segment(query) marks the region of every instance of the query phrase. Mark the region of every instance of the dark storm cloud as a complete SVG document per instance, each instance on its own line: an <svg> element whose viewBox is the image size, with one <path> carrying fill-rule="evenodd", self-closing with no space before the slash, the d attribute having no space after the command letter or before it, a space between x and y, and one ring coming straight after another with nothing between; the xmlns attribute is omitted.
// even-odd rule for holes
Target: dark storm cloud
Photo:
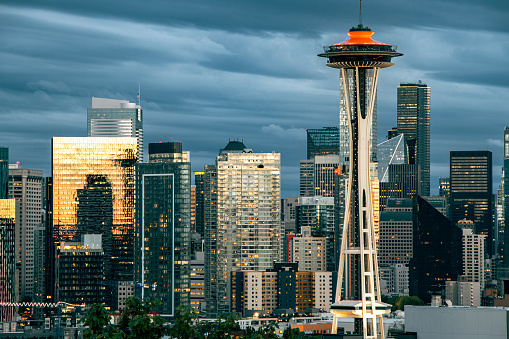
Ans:
<svg viewBox="0 0 509 339"><path fill-rule="evenodd" d="M324 66L326 60L316 57L323 45L345 41L347 30L358 23L358 1L330 0L317 2L280 0L276 1L223 0L219 1L96 1L76 2L63 1L3 1L0 7L0 144L10 146L11 161L20 160L24 166L44 169L46 176L50 174L50 141L52 136L86 136L86 108L91 107L91 96L135 101L139 82L144 113L145 142L182 141L185 149L191 151L193 170L201 170L205 164L212 164L219 149L224 147L230 138L239 138L256 151L282 152L283 195L297 195L298 160L305 157L305 129L338 125L338 73ZM508 89L509 68L505 67L509 46L509 2L505 1L394 1L364 1L363 22L373 28L376 40L398 45L405 56L395 60L396 66L382 72L379 81L378 106L378 141L384 140L387 129L396 125L396 88L400 82L413 82L420 79L432 87L432 186L436 186L435 177L448 173L449 149L492 149L495 166L500 164L500 142L504 126L508 123L505 99Z"/></svg>

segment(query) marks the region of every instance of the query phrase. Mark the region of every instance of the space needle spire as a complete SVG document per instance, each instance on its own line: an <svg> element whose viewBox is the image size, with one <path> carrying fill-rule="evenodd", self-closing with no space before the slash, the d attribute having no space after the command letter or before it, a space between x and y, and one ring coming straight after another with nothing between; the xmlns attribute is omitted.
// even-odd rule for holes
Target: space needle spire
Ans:
<svg viewBox="0 0 509 339"><path fill-rule="evenodd" d="M362 6L360 1L359 26L351 28L347 34L349 38L344 42L324 47L324 52L317 56L327 58L327 66L340 69L340 80L345 100L345 107L348 115L349 141L349 155L348 178L345 195L345 209L335 302L329 311L334 314L332 333L337 333L338 319L341 317L354 318L356 334L362 334L364 339L384 338L383 315L389 313L392 306L381 302L373 212L373 206L370 177L370 140L373 110L375 104L378 75L380 69L393 66L391 59L402 55L394 46L376 41L371 38L374 33L370 28L362 26Z"/></svg>

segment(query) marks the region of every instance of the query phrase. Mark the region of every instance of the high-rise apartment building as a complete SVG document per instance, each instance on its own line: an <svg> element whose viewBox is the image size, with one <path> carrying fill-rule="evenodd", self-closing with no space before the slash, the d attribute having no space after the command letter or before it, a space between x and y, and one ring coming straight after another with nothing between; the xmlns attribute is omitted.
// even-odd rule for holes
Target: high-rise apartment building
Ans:
<svg viewBox="0 0 509 339"><path fill-rule="evenodd" d="M495 247L494 224L492 214L493 201L492 190L492 153L489 151L450 151L450 217L452 222L456 224L460 220L466 219L474 222L474 233L486 235L486 253L490 258L494 253Z"/></svg>
<svg viewBox="0 0 509 339"><path fill-rule="evenodd" d="M504 218L503 222L504 228L503 239L501 239L503 243L503 247L502 252L504 264L507 267L509 267L509 229L507 232L505 229L505 225L509 224L509 220L507 223L506 220L506 216L509 216L509 127L505 127L504 132L504 146L503 169L502 180L503 184L502 189L503 193L502 206L502 214Z"/></svg>
<svg viewBox="0 0 509 339"><path fill-rule="evenodd" d="M42 200L43 170L38 170L21 168L20 164L11 164L9 167L9 198L18 200L20 203L20 212L18 218L19 227L16 231L16 244L18 263L20 265L19 288L21 301L26 298L34 299L34 285L35 243L35 229L39 227L42 223Z"/></svg>
<svg viewBox="0 0 509 339"><path fill-rule="evenodd" d="M111 287L114 281L133 281L135 196L135 165L138 161L138 142L137 138L75 137L53 137L52 142L52 232L54 244L58 244L63 241L70 242L79 242L83 234L101 234L106 263L111 269L104 278L106 285Z"/></svg>
<svg viewBox="0 0 509 339"><path fill-rule="evenodd" d="M108 274L106 266L109 262L103 249L102 244L102 236L99 234L83 234L79 242L69 241L71 242L64 241L60 243L57 252L57 282L58 286L57 295L58 300L65 301L69 303L90 305L96 303L103 303L109 306L111 302L111 292L104 286L110 282L104 279Z"/></svg>
<svg viewBox="0 0 509 339"><path fill-rule="evenodd" d="M474 234L471 229L463 229L463 274L468 282L480 282L480 288L484 289L486 281L485 280L485 249L484 245L486 236L484 235Z"/></svg>
<svg viewBox="0 0 509 339"><path fill-rule="evenodd" d="M119 100L92 97L92 108L87 109L87 137L132 137L137 138L138 142L139 160L142 163L144 150L143 143L143 113L140 106L125 100Z"/></svg>
<svg viewBox="0 0 509 339"><path fill-rule="evenodd" d="M204 168L204 229L205 273L205 298L207 314L218 314L217 289L217 240L217 196L218 184L217 169L216 165L206 165Z"/></svg>
<svg viewBox="0 0 509 339"><path fill-rule="evenodd" d="M311 230L309 226L303 226L302 229L301 234L292 238L291 243L291 262L299 262L299 271L327 271L327 240L325 237L317 236L311 236Z"/></svg>
<svg viewBox="0 0 509 339"><path fill-rule="evenodd" d="M136 218L135 259L135 283L142 288L137 288L137 294L142 297L160 301L158 312L164 314L173 315L179 306L190 308L191 215L191 166L188 152L183 152L181 142L149 143L149 163L141 163L136 166Z"/></svg>
<svg viewBox="0 0 509 339"><path fill-rule="evenodd" d="M18 227L16 215L19 213L19 203L14 199L0 199L0 302L11 303L19 302L19 285L17 280L16 265L15 232L15 228ZM0 309L0 321L9 321L13 320L14 312L15 307L8 307L2 306Z"/></svg>
<svg viewBox="0 0 509 339"><path fill-rule="evenodd" d="M430 196L430 87L419 81L418 83L402 83L397 89L397 130L398 134L404 134L407 142L409 164L415 164L420 165L422 173L421 176L421 186L420 190L422 195L426 196Z"/></svg>
<svg viewBox="0 0 509 339"><path fill-rule="evenodd" d="M217 229L210 229L208 224L205 220L205 247L209 246L215 241L216 252L212 254L216 256L216 289L217 313L229 312L231 303L230 286L231 271L255 271L269 269L274 261L278 261L280 257L281 220L280 183L280 153L253 153L251 149L247 149L241 141L230 141L226 147L220 151L220 155L216 158L217 184ZM214 262L206 262L207 269L213 270Z"/></svg>
<svg viewBox="0 0 509 339"><path fill-rule="evenodd" d="M333 154L338 155L339 153L340 140L339 135L339 131L338 127L324 127L321 129L307 129L307 159L311 159L318 155L326 155Z"/></svg>
<svg viewBox="0 0 509 339"><path fill-rule="evenodd" d="M9 169L9 148L4 146L0 146L0 199L7 199L8 197L8 189Z"/></svg>
<svg viewBox="0 0 509 339"><path fill-rule="evenodd" d="M331 271L335 271L335 243L334 245L335 226L334 197L326 197L316 196L314 197L299 197L295 212L296 226L296 232L302 234L303 234L303 227L309 227L310 237L321 237L325 238L325 244L326 248L322 248L321 261L323 261L326 257L326 270ZM313 270L319 271L323 269L314 269Z"/></svg>
<svg viewBox="0 0 509 339"><path fill-rule="evenodd" d="M205 189L204 174L206 173L202 172L194 172L196 190L195 194L196 198L195 205L195 231L203 237L204 235L204 197Z"/></svg>

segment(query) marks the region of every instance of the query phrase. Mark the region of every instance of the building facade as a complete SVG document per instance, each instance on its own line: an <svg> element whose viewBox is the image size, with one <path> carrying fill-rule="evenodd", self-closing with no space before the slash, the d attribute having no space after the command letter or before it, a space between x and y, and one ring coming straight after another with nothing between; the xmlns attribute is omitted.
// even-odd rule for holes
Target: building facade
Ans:
<svg viewBox="0 0 509 339"><path fill-rule="evenodd" d="M20 275L16 273L16 256L17 252L15 246L15 234L17 215L19 212L19 204L13 199L0 199L0 301L7 303L12 303L19 302L19 284L16 278ZM15 308L2 306L0 309L0 321L9 321L13 320L14 312Z"/></svg>
<svg viewBox="0 0 509 339"><path fill-rule="evenodd" d="M52 142L52 211L51 216L52 228L51 232L54 244L62 242L79 242L83 234L102 234L102 248L107 256L111 253L110 262L111 272L105 271L110 283L117 281L132 281L134 268L135 168L138 159L138 142L137 138L75 137L53 137Z"/></svg>
<svg viewBox="0 0 509 339"><path fill-rule="evenodd" d="M455 281L462 273L462 231L446 217L421 197L417 197L417 205L415 210L417 222L414 227L413 238L413 257L409 264L409 285L410 295L417 296L426 303L430 303L433 294L441 294L445 287L446 281Z"/></svg>
<svg viewBox="0 0 509 339"><path fill-rule="evenodd" d="M407 84L403 83L397 88L397 130L398 134L404 134L407 142L409 164L415 164L420 165L422 173L420 180L421 186L420 190L422 195L426 196L430 196L430 87L420 82L415 84L411 83Z"/></svg>
<svg viewBox="0 0 509 339"><path fill-rule="evenodd" d="M142 163L137 165L136 178L136 222L135 257L141 259L135 261L134 268L135 280L138 295L144 298L156 299L162 303L158 306L158 313L174 315L179 306L190 308L191 214L191 166L188 152L183 152L181 142L149 143L149 163Z"/></svg>
<svg viewBox="0 0 509 339"><path fill-rule="evenodd" d="M456 223L460 220L466 219L474 221L474 233L486 235L486 254L490 257L494 254L495 246L495 240L494 223L492 215L493 198L492 191L492 153L489 151L450 151L450 217L452 222Z"/></svg>
<svg viewBox="0 0 509 339"><path fill-rule="evenodd" d="M280 153L254 153L239 141L230 141L226 147L220 151L220 155L216 158L217 184L217 228L213 229L205 222L206 229L205 242L206 249L214 251L211 247L215 239L215 252L209 255L215 256L216 276L216 298L217 306L216 313L229 312L231 308L231 291L230 284L231 272L238 271L261 271L271 268L274 262L280 259L282 229L281 224L280 181ZM208 269L214 270L213 259Z"/></svg>
<svg viewBox="0 0 509 339"><path fill-rule="evenodd" d="M0 146L0 199L7 199L8 197L8 190L9 170L9 148L4 146Z"/></svg>
<svg viewBox="0 0 509 339"><path fill-rule="evenodd" d="M20 267L19 288L21 300L34 300L34 274L35 260L40 259L35 257L35 229L41 226L42 222L42 196L43 174L42 170L25 169L21 168L19 164L11 164L9 167L9 198L20 201L19 226L16 237L17 241L16 247L18 252L17 256Z"/></svg>
<svg viewBox="0 0 509 339"><path fill-rule="evenodd" d="M143 113L140 106L125 100L119 100L92 97L92 108L87 109L87 137L132 137L137 138L138 142L139 159L142 163L144 150L143 143Z"/></svg>
<svg viewBox="0 0 509 339"><path fill-rule="evenodd" d="M339 135L339 131L338 127L324 127L321 129L307 129L307 159L311 159L318 155L326 155L333 154L338 155L339 153L340 140Z"/></svg>

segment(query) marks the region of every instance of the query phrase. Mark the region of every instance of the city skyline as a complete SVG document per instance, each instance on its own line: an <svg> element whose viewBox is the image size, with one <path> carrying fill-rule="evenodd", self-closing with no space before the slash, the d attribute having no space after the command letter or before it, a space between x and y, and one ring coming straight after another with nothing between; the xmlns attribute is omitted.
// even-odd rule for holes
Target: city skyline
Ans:
<svg viewBox="0 0 509 339"><path fill-rule="evenodd" d="M213 160L227 139L242 139L257 152L282 152L282 196L298 196L299 159L305 159L306 129L339 125L339 74L326 69L316 55L331 41L343 41L348 28L357 25L358 2L324 1L318 4L273 2L242 3L226 1L215 7L206 2L175 2L157 5L119 2L76 4L57 1L49 3L5 1L0 7L2 56L0 91L3 105L0 145L9 146L10 163L20 161L23 168L43 169L45 177L50 175L52 136L86 136L86 109L92 107L91 96L135 101L141 83L141 105L144 111L145 144L158 141L181 141L191 153L192 171L199 171ZM378 41L391 41L406 55L398 61L398 67L386 71L378 86L378 142L385 141L386 130L396 126L396 88L401 83L421 80L431 87L431 194L438 194L438 177L449 176L449 150L489 150L493 152L493 187L499 186L503 152L503 127L509 123L505 121L508 70L500 67L509 45L509 28L506 23L509 5L502 1L478 4L474 1L433 1L411 5L401 0L387 4L367 2L363 10L363 23L372 28Z"/></svg>

